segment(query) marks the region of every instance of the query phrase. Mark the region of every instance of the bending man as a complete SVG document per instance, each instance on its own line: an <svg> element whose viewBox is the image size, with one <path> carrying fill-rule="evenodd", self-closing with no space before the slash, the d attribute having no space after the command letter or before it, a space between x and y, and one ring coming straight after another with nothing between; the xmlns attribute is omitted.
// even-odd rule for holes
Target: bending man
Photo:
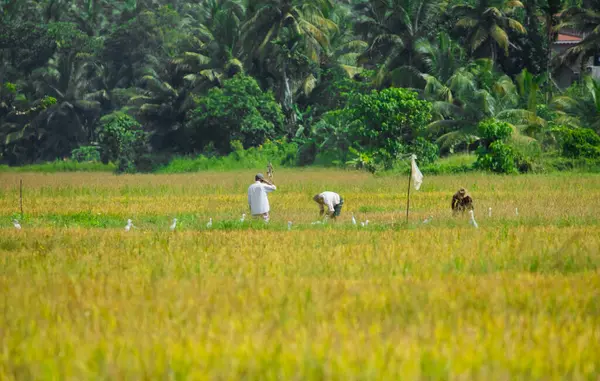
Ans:
<svg viewBox="0 0 600 381"><path fill-rule="evenodd" d="M265 222L269 222L270 215L269 217L270 207L267 194L277 189L276 186L264 178L263 174L259 173L255 177L255 181L248 189L248 201L252 216L256 218L262 217Z"/></svg>
<svg viewBox="0 0 600 381"><path fill-rule="evenodd" d="M464 188L462 188L454 194L452 198L452 206L453 214L455 215L460 212L464 212L467 210L472 210L474 209L473 205L473 201L471 197Z"/></svg>
<svg viewBox="0 0 600 381"><path fill-rule="evenodd" d="M331 218L335 220L335 218L339 216L344 202L343 198L339 194L330 191L326 191L321 193L314 196L313 200L319 204L321 217L325 212L324 207L327 206L327 210L326 215Z"/></svg>

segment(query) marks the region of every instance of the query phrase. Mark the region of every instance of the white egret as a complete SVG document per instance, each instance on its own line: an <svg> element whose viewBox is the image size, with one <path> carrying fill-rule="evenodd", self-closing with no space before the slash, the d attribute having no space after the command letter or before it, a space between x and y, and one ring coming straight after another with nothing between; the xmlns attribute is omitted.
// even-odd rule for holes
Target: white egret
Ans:
<svg viewBox="0 0 600 381"><path fill-rule="evenodd" d="M360 225L361 223L361 227L365 227L365 222L361 222Z"/></svg>
<svg viewBox="0 0 600 381"><path fill-rule="evenodd" d="M15 228L15 229L20 230L21 230L21 226L18 220L15 219L12 221Z"/></svg>
<svg viewBox="0 0 600 381"><path fill-rule="evenodd" d="M240 221L242 224L245 220L246 214L244 213L243 213L241 218Z"/></svg>
<svg viewBox="0 0 600 381"><path fill-rule="evenodd" d="M213 224L212 218L210 218L208 223L206 225L207 228L211 228Z"/></svg>
<svg viewBox="0 0 600 381"><path fill-rule="evenodd" d="M365 222L365 226L368 226L369 222L368 218Z"/></svg>
<svg viewBox="0 0 600 381"><path fill-rule="evenodd" d="M422 223L424 224L428 224L432 221L433 217L431 214L430 216L425 219L424 219Z"/></svg>
<svg viewBox="0 0 600 381"><path fill-rule="evenodd" d="M488 217L492 217L492 209L490 206L488 209Z"/></svg>
<svg viewBox="0 0 600 381"><path fill-rule="evenodd" d="M478 225L474 218L474 211L472 210L469 211L470 218L469 222L473 227L478 228Z"/></svg>
<svg viewBox="0 0 600 381"><path fill-rule="evenodd" d="M177 220L178 222L177 218L174 218L172 224L170 225L170 229L171 231L175 231L177 224Z"/></svg>
<svg viewBox="0 0 600 381"><path fill-rule="evenodd" d="M291 230L292 226L292 221L288 221L287 226L288 230Z"/></svg>
<svg viewBox="0 0 600 381"><path fill-rule="evenodd" d="M353 225L357 225L357 222L353 213L352 214L352 223Z"/></svg>
<svg viewBox="0 0 600 381"><path fill-rule="evenodd" d="M519 216L518 208L515 208L515 212L516 216Z"/></svg>
<svg viewBox="0 0 600 381"><path fill-rule="evenodd" d="M127 220L127 225L125 227L125 231L128 232L130 231L132 227L134 227L132 223L132 220L130 219Z"/></svg>

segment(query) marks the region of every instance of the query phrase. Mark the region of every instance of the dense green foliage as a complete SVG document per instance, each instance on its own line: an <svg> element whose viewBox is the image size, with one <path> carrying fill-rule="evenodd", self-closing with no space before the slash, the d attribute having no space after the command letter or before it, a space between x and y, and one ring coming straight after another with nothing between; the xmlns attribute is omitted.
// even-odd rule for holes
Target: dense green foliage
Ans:
<svg viewBox="0 0 600 381"><path fill-rule="evenodd" d="M120 172L151 170L175 157L198 157L203 169L215 156L232 154L232 142L239 141L246 151L272 140L285 141L297 147L294 164L348 165L373 171L398 167L407 154L416 153L422 165L431 165L441 156L478 151L477 168L507 173L537 169L541 160L599 160L597 137L600 130L600 82L594 69L588 70L600 53L600 2L596 0L533 0L528 2L499 0L208 0L196 3L185 0L40 0L0 1L0 163L13 166L58 160L94 161L100 149L103 162L113 161ZM560 51L554 43L562 31L579 33L582 40ZM488 119L510 128L510 137L489 137ZM583 72L580 81L573 81L566 73Z"/></svg>
<svg viewBox="0 0 600 381"><path fill-rule="evenodd" d="M113 114L108 115L101 120L102 125L99 136L100 144L102 148L101 153L101 159L103 163L113 162L117 162L117 171L132 173L136 171L139 161L147 150L147 133L143 131L139 123L129 115L118 112Z"/></svg>
<svg viewBox="0 0 600 381"><path fill-rule="evenodd" d="M281 134L283 129L284 117L279 104L275 100L271 93L264 93L253 78L238 73L234 78L223 81L223 88L212 88L205 97L200 98L197 102L197 107L191 114L191 119L187 126L192 142L193 149L202 149L209 143L220 153L227 153L230 148L230 142L234 140L240 140L246 148L259 145L267 139L272 139Z"/></svg>

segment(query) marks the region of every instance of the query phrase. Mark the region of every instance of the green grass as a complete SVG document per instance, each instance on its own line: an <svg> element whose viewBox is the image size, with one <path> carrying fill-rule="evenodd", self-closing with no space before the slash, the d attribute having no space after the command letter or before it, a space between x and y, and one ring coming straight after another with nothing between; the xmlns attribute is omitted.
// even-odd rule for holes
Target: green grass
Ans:
<svg viewBox="0 0 600 381"><path fill-rule="evenodd" d="M57 160L57 161L38 164L19 166L14 166L0 165L0 172L20 172L24 173L28 172L43 173L72 172L113 172L115 168L114 164L110 163L106 165L98 162L80 163L73 161L65 161Z"/></svg>
<svg viewBox="0 0 600 381"><path fill-rule="evenodd" d="M296 164L298 147L294 144L277 141L273 142L268 141L260 146L243 149L239 143L233 143L234 149L231 153L225 156L211 156L199 155L196 157L177 157L173 159L166 165L159 168L156 173L185 173L203 171L226 171L248 169L265 168L270 161L276 167L286 166L291 167Z"/></svg>

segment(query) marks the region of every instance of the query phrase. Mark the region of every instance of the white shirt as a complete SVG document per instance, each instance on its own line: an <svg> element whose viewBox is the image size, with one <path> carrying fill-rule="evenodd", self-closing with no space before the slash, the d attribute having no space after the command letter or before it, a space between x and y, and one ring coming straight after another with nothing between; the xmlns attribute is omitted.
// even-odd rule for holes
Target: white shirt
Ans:
<svg viewBox="0 0 600 381"><path fill-rule="evenodd" d="M276 190L276 186L263 183L257 181L248 187L248 202L251 209L251 215L258 215L266 213L270 211L270 208L268 198L266 194Z"/></svg>
<svg viewBox="0 0 600 381"><path fill-rule="evenodd" d="M329 211L330 212L334 212L334 206L340 203L340 195L334 192L328 191L326 191L319 194L319 196L323 198L324 202L324 204L328 207Z"/></svg>

